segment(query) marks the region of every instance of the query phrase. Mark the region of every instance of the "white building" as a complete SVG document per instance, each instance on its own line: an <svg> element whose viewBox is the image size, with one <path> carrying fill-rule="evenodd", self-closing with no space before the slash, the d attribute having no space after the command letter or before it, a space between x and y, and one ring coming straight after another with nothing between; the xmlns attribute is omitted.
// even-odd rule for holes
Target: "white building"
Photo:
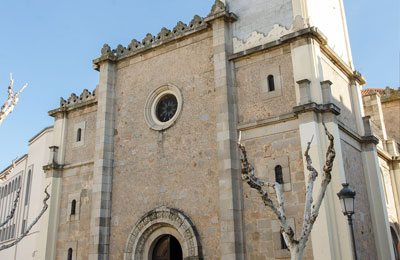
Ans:
<svg viewBox="0 0 400 260"><path fill-rule="evenodd" d="M0 247L11 243L17 239L39 214L43 207L44 191L47 185L43 167L49 161L49 148L53 140L53 126L44 129L29 140L29 152L16 161L16 166L8 176L6 180L0 183L0 219L2 224L10 213L17 195L18 189L21 188L20 195L14 216L7 224L0 228ZM21 259L45 259L43 253L45 251L46 243L45 235L48 225L48 211L31 230L28 235L21 240L18 244L10 248L0 251L0 259L18 260ZM1 172L3 173L8 170L11 166Z"/></svg>

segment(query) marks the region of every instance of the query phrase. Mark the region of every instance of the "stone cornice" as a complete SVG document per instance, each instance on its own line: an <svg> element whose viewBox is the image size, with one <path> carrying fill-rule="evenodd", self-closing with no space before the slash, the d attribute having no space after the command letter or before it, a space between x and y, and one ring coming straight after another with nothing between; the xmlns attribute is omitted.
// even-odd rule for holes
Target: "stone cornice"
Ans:
<svg viewBox="0 0 400 260"><path fill-rule="evenodd" d="M237 126L237 130L242 131L248 130L264 126L268 125L275 124L292 120L296 120L298 118L296 114L292 113L287 113L289 114L279 115L281 116L272 117L256 121L257 122L248 123L244 124L240 124Z"/></svg>
<svg viewBox="0 0 400 260"><path fill-rule="evenodd" d="M249 49L232 54L229 58L230 60L234 60L242 58L259 52L266 51L270 49L276 48L283 44L287 44L302 38L311 38L317 41L319 44L323 53L331 60L331 62L337 65L339 69L349 77L349 79L353 80L357 82L361 85L364 85L366 82L365 78L362 76L360 72L353 70L336 54L334 50L329 47L327 43L327 37L316 27L308 27L282 36L278 39Z"/></svg>
<svg viewBox="0 0 400 260"><path fill-rule="evenodd" d="M339 115L340 113L340 108L336 106L336 105L332 103L326 104L318 104L314 102L306 104L293 107L293 111L296 115L297 114L303 113L311 111L318 113L323 113L330 112L336 115Z"/></svg>
<svg viewBox="0 0 400 260"><path fill-rule="evenodd" d="M342 122L338 120L338 123L339 129L345 133L352 138L360 143L374 143L375 145L379 144L379 140L377 137L368 135L369 136L361 136L357 133L348 127Z"/></svg>
<svg viewBox="0 0 400 260"><path fill-rule="evenodd" d="M116 49L111 49L109 45L105 44L104 45L101 51L101 56L93 61L95 70L98 70L101 62L108 61L118 61L144 52L174 41L183 39L189 36L209 28L212 21L222 17L229 21L236 21L237 17L233 13L229 13L228 9L221 0L216 0L210 12L206 18L195 15L191 22L187 25L180 21L177 24L172 30L163 27L156 37L149 33L146 36L142 41L140 41L133 39L130 44L126 47L118 45Z"/></svg>

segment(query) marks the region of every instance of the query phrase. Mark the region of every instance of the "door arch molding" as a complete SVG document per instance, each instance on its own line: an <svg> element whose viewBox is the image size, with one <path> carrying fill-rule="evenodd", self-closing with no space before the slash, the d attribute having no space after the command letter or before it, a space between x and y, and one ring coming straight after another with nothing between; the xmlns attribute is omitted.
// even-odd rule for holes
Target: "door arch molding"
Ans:
<svg viewBox="0 0 400 260"><path fill-rule="evenodd" d="M138 220L132 229L128 237L124 252L124 260L147 260L151 259L152 248L156 239L163 235L168 234L173 235L178 240L182 247L183 259L186 260L201 260L202 258L199 236L191 220L181 212L177 210L163 206L155 209L147 213Z"/></svg>

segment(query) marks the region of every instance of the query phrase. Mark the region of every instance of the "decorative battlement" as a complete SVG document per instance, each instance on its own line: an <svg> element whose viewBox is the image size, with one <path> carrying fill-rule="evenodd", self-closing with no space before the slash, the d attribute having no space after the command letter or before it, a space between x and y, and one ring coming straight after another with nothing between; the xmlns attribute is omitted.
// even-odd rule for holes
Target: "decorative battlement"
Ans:
<svg viewBox="0 0 400 260"><path fill-rule="evenodd" d="M60 100L60 108L66 108L74 106L78 104L80 104L84 103L88 101L92 101L96 100L96 89L91 93L86 89L85 88L79 97L74 93L72 93L70 97L66 100L61 97Z"/></svg>
<svg viewBox="0 0 400 260"><path fill-rule="evenodd" d="M196 14L188 25L180 21L177 24L172 30L163 27L156 37L149 33L146 36L142 41L140 41L133 39L130 44L126 47L120 44L116 49L111 49L109 45L105 43L101 51L101 57L93 61L94 65L103 60L109 59L116 60L130 56L161 45L210 27L208 22L223 15L236 19L236 15L229 13L224 3L220 0L216 0L209 14L204 19Z"/></svg>

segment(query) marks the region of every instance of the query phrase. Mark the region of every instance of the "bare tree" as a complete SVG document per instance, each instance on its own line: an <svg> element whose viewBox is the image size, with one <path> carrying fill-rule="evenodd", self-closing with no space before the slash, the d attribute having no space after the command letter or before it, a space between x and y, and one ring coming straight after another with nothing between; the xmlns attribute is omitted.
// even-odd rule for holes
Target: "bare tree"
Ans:
<svg viewBox="0 0 400 260"><path fill-rule="evenodd" d="M0 115L0 126L5 118L11 113L12 113L16 104L18 103L19 99L18 97L21 92L26 88L27 84L26 84L18 91L14 94L13 91L13 87L14 81L12 77L12 75L10 72L10 84L8 87L8 98L7 100L1 108Z"/></svg>
<svg viewBox="0 0 400 260"><path fill-rule="evenodd" d="M0 112L0 126L5 118L11 113L12 113L16 104L18 103L19 99L18 97L21 92L27 87L27 83L18 91L17 91L14 95L13 90L14 81L12 77L12 74L10 72L10 83L8 87L8 97L6 101L2 106ZM7 177L12 171L15 167L15 162L17 158L16 159L12 161L12 165L5 171L0 176L0 180L5 181Z"/></svg>
<svg viewBox="0 0 400 260"><path fill-rule="evenodd" d="M304 212L304 217L302 231L299 239L295 239L295 233L292 227L288 224L286 216L281 185L277 182L269 182L265 180L257 178L254 173L254 168L248 161L246 149L239 141L239 148L241 152L241 167L242 179L248 183L250 187L256 189L261 195L263 201L266 206L272 209L280 224L282 235L291 254L291 260L301 260L305 247L314 224L318 216L320 208L328 186L331 180L331 173L334 159L336 154L334 148L334 137L327 129L325 124L323 124L327 136L330 142L326 154L326 161L323 170L321 185L321 187L315 202L313 199L313 192L315 180L318 176L318 172L312 165L312 161L309 152L312 141L308 142L307 148L304 155L307 165L307 170L309 171L306 189L306 198ZM269 196L268 192L264 190L264 187L270 187L274 189L276 194L276 202Z"/></svg>
<svg viewBox="0 0 400 260"><path fill-rule="evenodd" d="M15 106L19 100L18 96L23 90L27 85L26 84L18 91L14 94L12 90L14 81L12 78L12 74L10 74L10 84L8 87L8 99L1 108L0 115L0 126L4 119L13 111ZM43 208L39 214L34 220L18 238L11 243L0 246L0 251L4 250L13 246L20 242L30 231L34 225L38 222L41 217L45 212L47 210L48 206L47 202L51 195L47 191L48 185L44 192L46 195L43 201ZM9 214L4 221L0 223L0 228L6 225L14 216L18 203L20 196L21 188L19 188L17 192L15 200L14 200L12 208ZM0 176L0 181L5 181L8 175L12 172L16 165L17 158L13 160L11 166L6 169Z"/></svg>

